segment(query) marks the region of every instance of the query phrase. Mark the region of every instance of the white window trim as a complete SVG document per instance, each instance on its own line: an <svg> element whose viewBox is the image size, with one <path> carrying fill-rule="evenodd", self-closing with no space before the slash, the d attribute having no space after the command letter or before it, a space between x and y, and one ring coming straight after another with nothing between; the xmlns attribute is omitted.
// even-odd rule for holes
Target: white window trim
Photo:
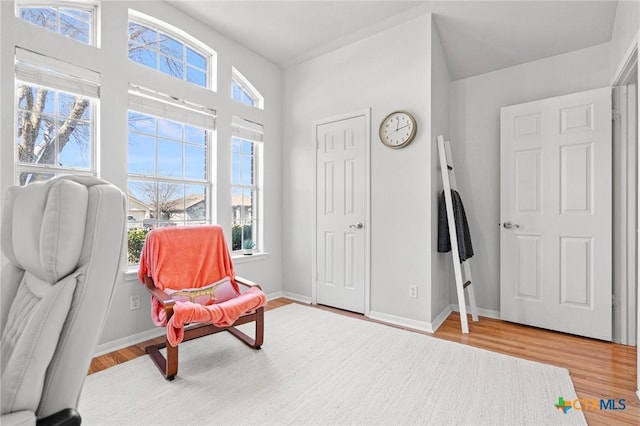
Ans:
<svg viewBox="0 0 640 426"><path fill-rule="evenodd" d="M257 242L255 249L258 253L264 253L265 248L263 227L264 223L263 216L264 211L263 206L263 152L264 148L263 141L263 125L238 117L232 116L232 138L230 142L235 138L246 140L254 144L253 159L254 157L254 185L235 184L231 178L230 188L232 193L234 188L250 190L255 193L253 216L250 223L255 223L256 228ZM233 256L239 254L243 248L231 251ZM231 153L233 156L233 149Z"/></svg>
<svg viewBox="0 0 640 426"><path fill-rule="evenodd" d="M132 21L160 32L179 40L186 46L190 47L206 58L207 62L206 77L206 86L202 89L206 89L217 92L217 75L215 75L217 68L217 52L185 31L171 25L154 17L145 14L133 9L129 9L128 16L128 21Z"/></svg>
<svg viewBox="0 0 640 426"><path fill-rule="evenodd" d="M100 17L100 2L92 0L66 1L36 0L31 0L26 2L16 1L14 5L14 13L20 20L19 11L19 7L50 7L58 9L63 8L82 10L91 13L90 34L90 42L86 43L47 29L32 23L30 24L43 29L52 33L75 41L85 45L100 48L99 33Z"/></svg>
<svg viewBox="0 0 640 426"><path fill-rule="evenodd" d="M14 184L18 184L17 178L20 173L27 172L53 174L62 174L71 173L98 176L98 158L100 146L98 135L98 129L100 81L100 74L90 70L40 54L16 47L15 56L14 91L19 81L34 86L43 86L55 91L79 95L87 98L91 98L92 102L90 122L91 153L88 168L81 168L66 166L59 166L48 164L22 163L18 161L17 135L18 119L17 97L13 107L14 118L14 167L13 180Z"/></svg>
<svg viewBox="0 0 640 426"><path fill-rule="evenodd" d="M254 104L251 106L264 110L264 98L261 94L249 80L241 73L234 67L232 67L232 82L236 83L248 93L250 94L253 99L255 99ZM234 99L234 101L242 103L243 102L238 101ZM233 90L233 87L230 89Z"/></svg>

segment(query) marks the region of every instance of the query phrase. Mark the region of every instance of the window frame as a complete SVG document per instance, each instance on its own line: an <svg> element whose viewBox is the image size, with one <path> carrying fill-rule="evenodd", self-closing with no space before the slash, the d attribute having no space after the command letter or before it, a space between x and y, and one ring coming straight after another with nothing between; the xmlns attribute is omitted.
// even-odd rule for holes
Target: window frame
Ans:
<svg viewBox="0 0 640 426"><path fill-rule="evenodd" d="M239 71L234 67L232 67L231 95L231 99L236 102L263 110L264 108L264 98L261 94L249 80ZM253 100L252 104L249 104L239 99L234 98L234 84L240 88L247 96Z"/></svg>
<svg viewBox="0 0 640 426"><path fill-rule="evenodd" d="M162 74L196 86L197 87L213 91L217 91L217 76L215 72L217 68L217 52L205 44L186 32L165 22L129 8L127 23L127 33L128 31L131 23L137 24L156 32L158 35L162 34L178 41L183 44L183 55L181 62L183 69L183 77L180 78L172 74L167 73L161 70L161 62L158 57L155 68L140 62L133 60L129 55L128 45L132 42L128 38L127 34L127 56L131 62L156 71ZM202 69L193 65L189 65L186 56L187 49L191 49L198 54L204 57L206 62L205 77L205 86L202 86L187 79L187 75L188 67L191 66L201 71ZM163 55L159 48L153 51L158 55Z"/></svg>
<svg viewBox="0 0 640 426"><path fill-rule="evenodd" d="M55 176L67 173L97 176L98 170L98 152L100 148L99 138L100 78L98 73L70 64L61 62L53 58L16 48L15 54L14 87L14 103L13 112L14 116L13 161L14 166L13 175L14 184L20 184L19 176L23 173L33 173L50 174ZM61 93L88 99L90 103L89 118L77 120L89 123L89 139L90 151L88 168L24 162L19 161L18 138L18 129L20 112L26 111L20 105L17 89L21 83L30 87L43 87L56 93L54 99ZM67 117L59 115L59 102L54 102L54 113L42 113L51 117L56 122ZM61 154L56 151L56 159Z"/></svg>
<svg viewBox="0 0 640 426"><path fill-rule="evenodd" d="M141 92L147 94L142 88L135 88L139 92L130 91L127 117L132 112L154 117L154 134L134 131L134 133L153 138L155 151L153 155L155 172L152 174L135 172L131 172L127 163L127 211L130 212L130 196L144 203L129 189L131 181L140 182L149 182L157 184L176 184L184 188L191 185L204 187L205 216L203 219L189 220L185 218L179 219L164 219L157 217L145 224L145 219L129 224L127 232L135 228L147 229L157 227L170 223L174 223L179 226L190 226L205 223L209 224L213 223L215 218L214 205L215 190L214 185L215 170L214 166L215 154L214 150L216 137L215 125L210 128L206 126L195 124L187 119L177 117L167 112L172 109L184 107L178 105L168 106L163 115L160 110L152 111L153 105L150 109L144 108L132 100L139 98L144 100L144 96L140 96ZM158 140L165 140L176 143L178 139L168 139L160 135L158 128L160 119L176 122L182 125L182 134L180 145L183 155L181 169L182 177L163 176L159 173L157 168L159 160L158 149ZM202 146L205 154L204 179L185 177L186 165L184 155L186 146L198 146L185 139L185 126L196 127L204 132L205 142ZM194 108L183 108L185 115L197 114L206 110L215 122L215 111L205 108L199 111ZM170 104L158 94L156 98L151 98L152 103L156 102ZM180 197L185 203L188 195L185 191L181 191ZM135 267L139 262L128 262L129 267ZM131 130L127 124L127 139L129 140ZM155 206L149 206L153 212ZM188 208L184 204L184 211Z"/></svg>
<svg viewBox="0 0 640 426"><path fill-rule="evenodd" d="M264 143L262 139L263 131L256 131L242 132L242 123L244 123L262 128L262 125L245 120L234 116L232 120L232 134L230 142L231 172L230 180L231 208L231 226L233 231L234 225L240 224L241 228L240 235L240 248L233 250L233 232L232 232L231 250L233 254L238 254L243 251L244 241L244 226L248 221L252 226L252 241L256 246L252 249L258 252L264 252L263 229L262 230L263 217L263 201L262 197L263 179L263 157ZM233 168L234 160L234 154L238 154L242 157L248 155L234 150L233 146L236 140L251 143L252 149L251 157L252 159L252 170L253 182L250 184L236 183L234 179L234 172ZM236 218L233 213L234 203L233 205L234 189L242 191L250 191L252 195L251 214L251 219ZM260 134L260 137L251 137L252 132L254 134Z"/></svg>
<svg viewBox="0 0 640 426"><path fill-rule="evenodd" d="M73 2L69 1L58 1L32 0L23 2L16 1L14 5L14 13L17 18L27 23L88 46L99 47L98 29L99 21L99 2L87 0ZM89 28L89 40L87 43L67 35L60 33L60 9L72 9L90 13ZM50 29L36 24L21 17L20 12L20 8L51 8L56 10L56 32ZM74 19L80 19L76 16L73 16Z"/></svg>

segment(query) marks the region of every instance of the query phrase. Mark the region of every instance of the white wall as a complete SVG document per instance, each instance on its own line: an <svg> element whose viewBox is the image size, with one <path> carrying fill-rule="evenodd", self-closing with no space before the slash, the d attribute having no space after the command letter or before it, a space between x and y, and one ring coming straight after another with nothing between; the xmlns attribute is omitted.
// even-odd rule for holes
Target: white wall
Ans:
<svg viewBox="0 0 640 426"><path fill-rule="evenodd" d="M610 80L610 52L608 43L552 57L453 82L451 86L451 110L452 132L451 145L456 168L457 185L465 195L464 201L475 253L472 264L476 300L479 308L498 313L500 308L499 266L500 252L499 238L500 174L500 107L607 86ZM450 300L456 300L453 291Z"/></svg>
<svg viewBox="0 0 640 426"><path fill-rule="evenodd" d="M371 232L371 311L425 323L430 320L431 204L431 179L430 82L431 16L425 15L334 51L285 70L284 75L283 125L284 129L283 172L283 247L284 253L283 288L285 292L307 298L311 297L313 198L313 154L312 121L330 116L371 107L371 224L367 224ZM416 116L418 131L416 139L405 149L392 150L381 144L377 135L379 123L387 113L399 109L408 110ZM418 299L409 299L408 293L410 283L418 286Z"/></svg>
<svg viewBox="0 0 640 426"><path fill-rule="evenodd" d="M443 186L436 139L437 135L443 135L445 140L450 140L450 114L451 80L436 24L432 22L431 55L431 171L431 213L431 223L432 235L430 241L432 263L431 284L431 323L435 321L438 315L444 312L448 312L451 303L450 296L450 288L455 286L455 280L453 275L452 258L451 253L438 253L437 249L438 211L438 201L443 190Z"/></svg>
<svg viewBox="0 0 640 426"><path fill-rule="evenodd" d="M640 32L640 1L619 1L616 9L616 13L611 41L611 70L612 78L616 78L615 74L619 71L625 56L628 52L633 42L637 43Z"/></svg>
<svg viewBox="0 0 640 426"><path fill-rule="evenodd" d="M231 226L230 159L231 117L236 115L264 124L264 186L265 210L264 214L265 250L271 254L236 264L236 273L260 283L267 294L280 292L281 288L281 153L282 73L279 68L265 59L217 33L208 26L185 15L165 2L101 2L101 48L86 46L15 18L13 3L2 1L0 5L0 94L0 109L8 112L14 109L13 53L16 46L43 53L101 73L100 121L99 141L101 145L99 162L100 176L126 191L127 175L127 90L130 82L147 87L159 87L168 93L218 110L214 184L217 188L217 206L214 210L214 218L225 227L229 239ZM127 60L127 24L128 8L135 9L182 29L218 52L218 92L205 91L190 84L151 70ZM149 316L149 303L145 291L132 274L125 277L124 271L119 280L101 342L110 342L153 329ZM10 113L0 116L0 152L1 198L14 180L13 163L14 115ZM241 71L265 97L265 111L245 106L231 100L231 65ZM129 311L129 295L142 294L143 303L140 310Z"/></svg>

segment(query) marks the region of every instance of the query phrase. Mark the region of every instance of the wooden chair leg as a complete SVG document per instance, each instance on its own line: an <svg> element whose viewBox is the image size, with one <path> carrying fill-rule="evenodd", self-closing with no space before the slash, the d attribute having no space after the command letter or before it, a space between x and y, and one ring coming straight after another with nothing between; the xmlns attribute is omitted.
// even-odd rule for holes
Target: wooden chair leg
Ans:
<svg viewBox="0 0 640 426"><path fill-rule="evenodd" d="M166 342L155 345L150 345L145 348L147 353L166 380L172 381L177 374L178 368L178 346L172 346L167 342ZM166 348L167 357L165 358L159 350Z"/></svg>
<svg viewBox="0 0 640 426"><path fill-rule="evenodd" d="M255 315L255 320L251 319L241 323L243 324L251 321L255 322L255 338L252 338L243 332L237 329L233 326L225 329L230 333L247 345L255 349L260 349L263 342L264 336L264 308L262 307L256 310Z"/></svg>

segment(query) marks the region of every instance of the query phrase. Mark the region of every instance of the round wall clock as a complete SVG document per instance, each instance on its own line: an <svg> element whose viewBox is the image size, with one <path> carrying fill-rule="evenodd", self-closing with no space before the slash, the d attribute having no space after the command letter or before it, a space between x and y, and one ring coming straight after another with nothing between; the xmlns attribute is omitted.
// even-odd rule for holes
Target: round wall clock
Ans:
<svg viewBox="0 0 640 426"><path fill-rule="evenodd" d="M379 136L382 143L391 148L402 148L408 145L415 137L417 130L417 126L416 121L413 115L405 111L394 111L386 116L381 122L379 130Z"/></svg>

